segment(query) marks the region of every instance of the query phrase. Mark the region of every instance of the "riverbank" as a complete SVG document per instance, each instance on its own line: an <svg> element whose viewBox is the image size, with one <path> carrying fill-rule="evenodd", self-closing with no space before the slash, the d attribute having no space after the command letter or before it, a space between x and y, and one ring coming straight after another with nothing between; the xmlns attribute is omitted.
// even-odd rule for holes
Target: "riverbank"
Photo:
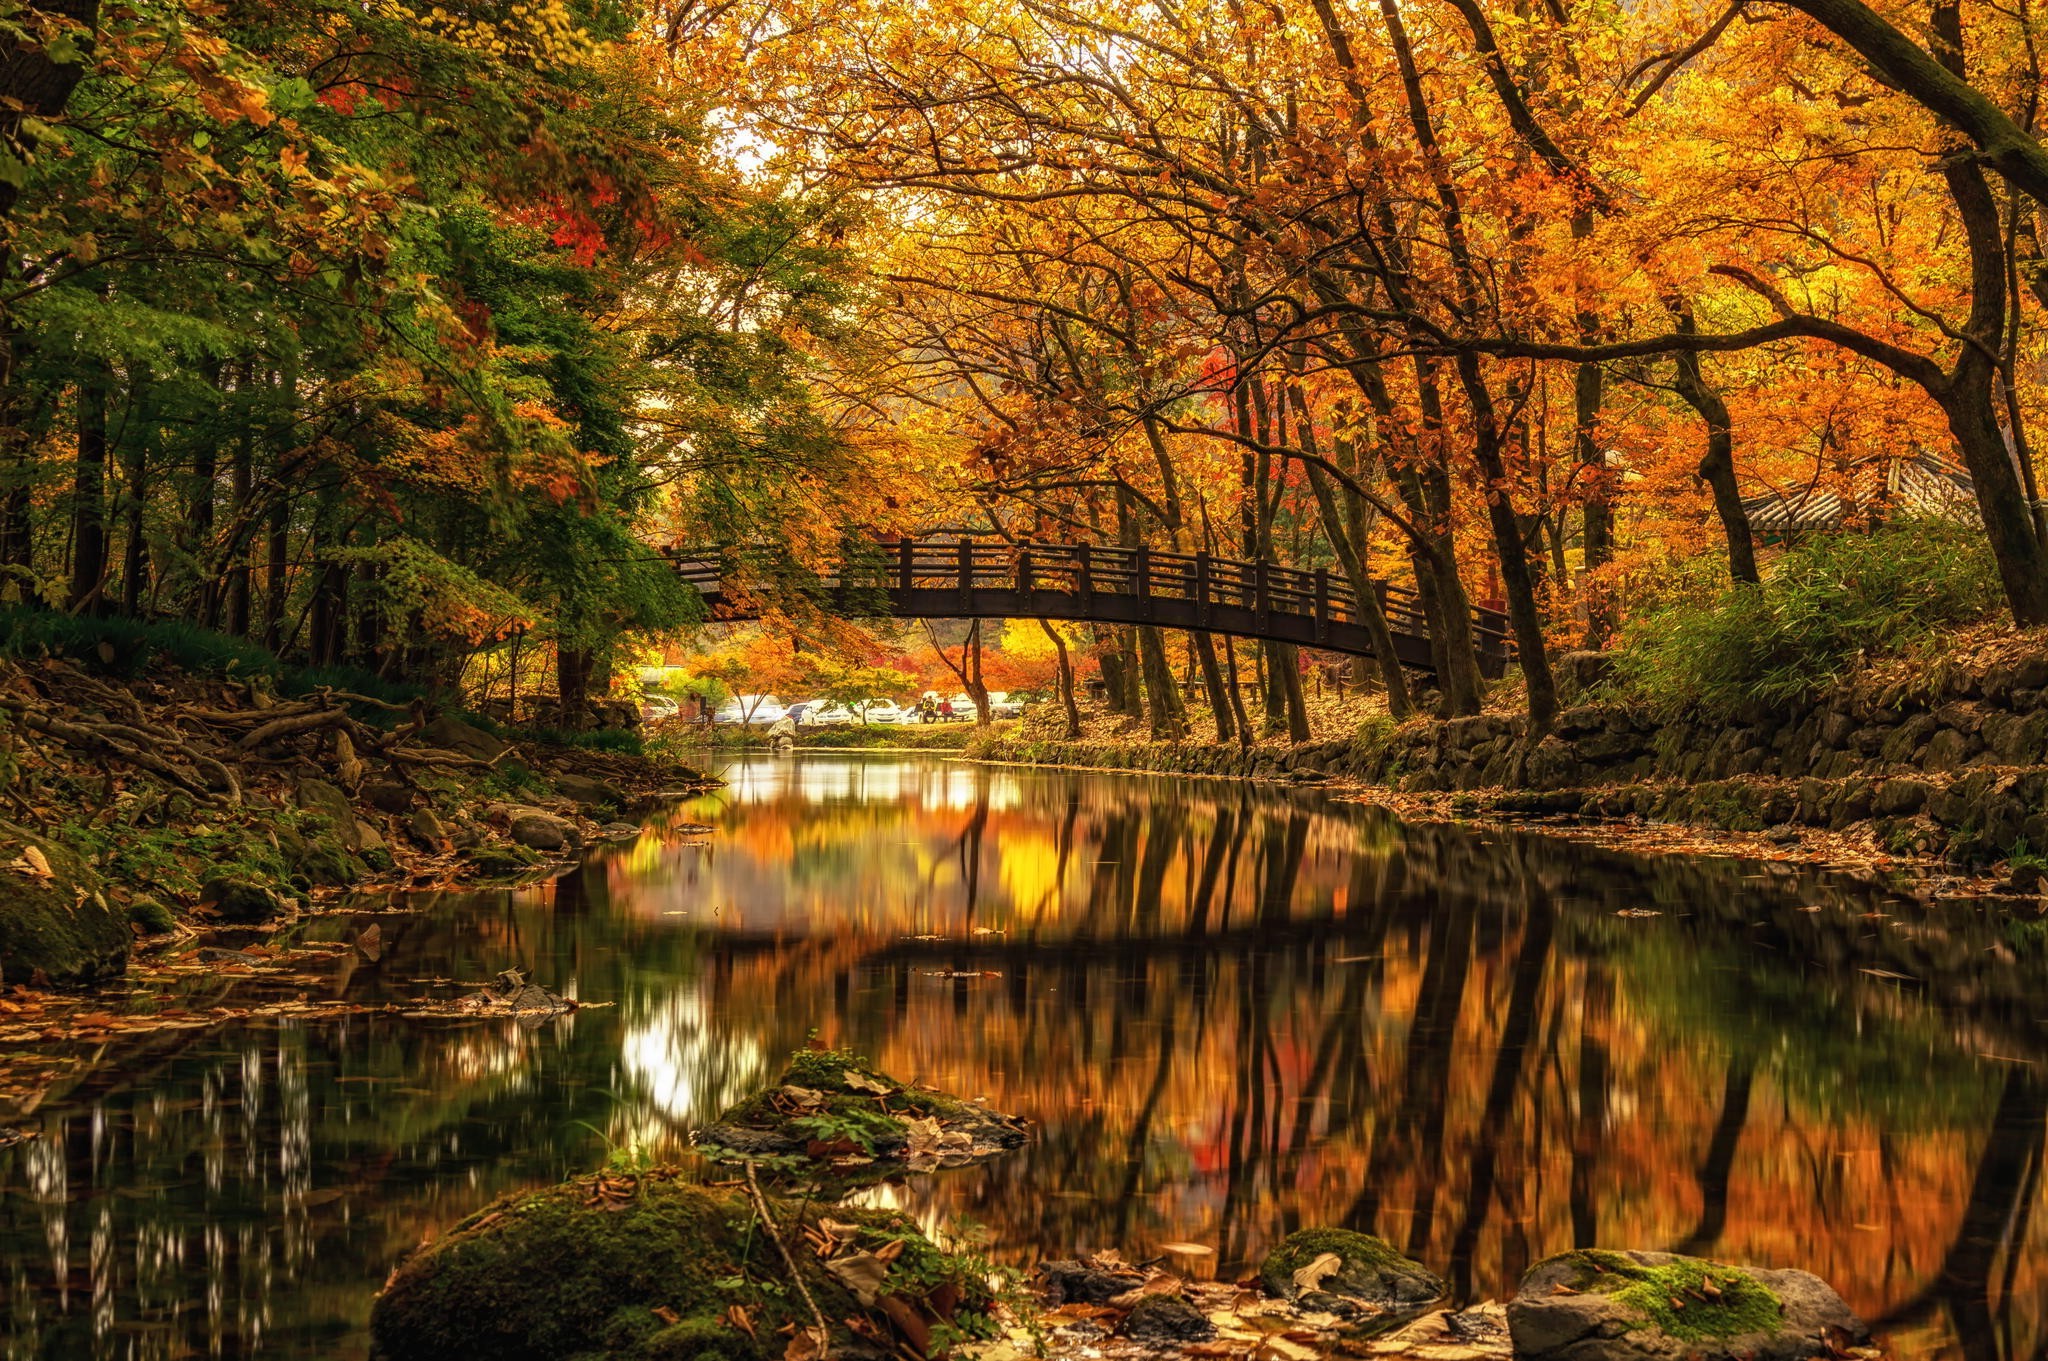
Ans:
<svg viewBox="0 0 2048 1361"><path fill-rule="evenodd" d="M1742 835L1777 848L1807 847L1825 858L1936 860L1975 869L2004 864L2018 889L2038 890L2048 850L2048 639L2008 634L1933 666L1894 660L1783 708L1715 714L1665 712L1593 680L1533 747L1525 715L1507 712L1400 724L1369 715L1350 735L1300 743L1149 742L1137 728L1070 741L1041 725L975 742L967 752L974 759L1009 763L1352 785L1403 811L1467 817L1617 821Z"/></svg>
<svg viewBox="0 0 2048 1361"><path fill-rule="evenodd" d="M119 976L136 945L209 927L264 926L352 890L381 888L425 889L536 874L602 836L635 830L626 815L658 794L709 787L697 770L630 751L573 745L562 736L493 731L415 698L404 703L329 685L281 695L263 675L236 680L152 667L132 677L97 674L73 659L0 662L0 718L4 718L7 777L0 791L0 984L75 984Z"/></svg>

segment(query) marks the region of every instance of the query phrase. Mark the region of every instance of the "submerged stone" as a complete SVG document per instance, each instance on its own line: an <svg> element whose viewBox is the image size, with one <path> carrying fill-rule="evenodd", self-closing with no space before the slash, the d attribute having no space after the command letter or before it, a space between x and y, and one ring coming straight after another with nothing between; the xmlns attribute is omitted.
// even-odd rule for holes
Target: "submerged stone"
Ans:
<svg viewBox="0 0 2048 1361"><path fill-rule="evenodd" d="M1544 1260L1528 1272L1507 1312L1516 1357L1562 1361L1736 1361L1794 1361L1836 1355L1868 1341L1868 1330L1830 1286L1811 1274L1794 1270L1766 1270L1665 1253L1579 1249Z"/></svg>
<svg viewBox="0 0 2048 1361"><path fill-rule="evenodd" d="M633 1176L601 1175L500 1199L401 1263L371 1309L372 1355L380 1361L554 1361L603 1357L632 1361L693 1357L744 1361L780 1355L790 1333L813 1327L813 1316L745 1192L690 1185L672 1170ZM971 1337L991 1335L993 1300L980 1263L941 1254L908 1219L886 1212L768 1200L771 1215L838 1347L865 1337L928 1342L935 1331Z"/></svg>
<svg viewBox="0 0 2048 1361"><path fill-rule="evenodd" d="M1271 1295L1324 1308L1334 1304L1366 1307L1375 1312L1413 1311L1433 1303L1445 1293L1444 1281L1376 1236L1339 1229L1309 1227L1289 1235L1262 1262L1259 1279Z"/></svg>

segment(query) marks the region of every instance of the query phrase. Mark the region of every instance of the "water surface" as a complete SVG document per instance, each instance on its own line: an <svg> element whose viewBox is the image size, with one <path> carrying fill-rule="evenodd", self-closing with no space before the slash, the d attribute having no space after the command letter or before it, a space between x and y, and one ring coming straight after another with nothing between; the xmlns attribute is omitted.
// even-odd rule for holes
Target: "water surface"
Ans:
<svg viewBox="0 0 2048 1361"><path fill-rule="evenodd" d="M824 756L739 761L726 788L669 816L718 828L703 846L656 828L553 884L433 897L416 915L318 918L303 933L338 941L377 921L381 960L336 959L310 994L377 1003L448 994L512 964L596 1007L537 1025L359 1015L318 1023L270 1018L120 1040L27 1118L43 1137L0 1153L0 1356L361 1358L369 1303L395 1259L498 1194L592 1169L616 1149L682 1156L689 1130L767 1079L809 1033L863 1050L888 1071L992 1102L1039 1122L1038 1142L1002 1160L885 1192L934 1228L978 1238L1009 1262L1112 1245L1137 1258L1173 1240L1213 1246L1191 1269L1236 1275L1291 1228L1336 1222L1385 1235L1445 1274L1465 1298L1504 1297L1531 1262L1575 1244L1674 1249L1819 1272L1885 1331L1899 1357L2025 1358L2048 1350L2048 1289L2039 1170L2048 1115L2042 940L1993 917L1781 866L1687 857L1637 857L1540 836L1402 824L1382 812L1307 793L1239 783L987 768L924 758ZM215 977L191 983L193 1004L233 1001L253 983Z"/></svg>

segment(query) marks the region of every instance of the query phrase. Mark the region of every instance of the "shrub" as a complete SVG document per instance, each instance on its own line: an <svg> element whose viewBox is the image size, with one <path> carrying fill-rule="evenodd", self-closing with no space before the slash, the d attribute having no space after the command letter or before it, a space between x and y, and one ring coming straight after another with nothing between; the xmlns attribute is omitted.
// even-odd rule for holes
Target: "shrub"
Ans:
<svg viewBox="0 0 2048 1361"><path fill-rule="evenodd" d="M156 666L171 666L195 675L244 677L257 674L277 677L281 670L278 659L256 644L179 621L146 621L115 617L76 616L52 610L17 606L0 611L0 654L20 658L60 656L90 668L121 677L139 676Z"/></svg>
<svg viewBox="0 0 2048 1361"><path fill-rule="evenodd" d="M1761 587L1722 581L1725 565L1707 556L1683 565L1657 599L1630 621L1617 662L1617 675L1624 689L1658 705L1726 714L1750 702L1784 705L1836 680L1862 657L1901 652L1928 640L1940 628L1983 618L1999 608L2002 596L1993 561L1977 530L1943 521L1899 522L1867 533L1832 533L1816 536L1780 556Z"/></svg>

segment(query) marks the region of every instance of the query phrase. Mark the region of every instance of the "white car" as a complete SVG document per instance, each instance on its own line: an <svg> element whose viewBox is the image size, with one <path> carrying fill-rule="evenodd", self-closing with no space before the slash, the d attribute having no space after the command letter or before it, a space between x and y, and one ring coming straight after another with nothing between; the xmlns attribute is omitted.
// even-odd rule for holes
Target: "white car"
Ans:
<svg viewBox="0 0 2048 1361"><path fill-rule="evenodd" d="M643 719L650 722L673 720L680 714L680 705L676 699L667 696L650 694L643 697L640 707Z"/></svg>
<svg viewBox="0 0 2048 1361"><path fill-rule="evenodd" d="M771 725L785 716L786 709L774 695L756 696L741 695L728 698L714 713L714 723L722 725Z"/></svg>
<svg viewBox="0 0 2048 1361"><path fill-rule="evenodd" d="M869 725L898 724L904 711L894 700L883 698L858 702L852 707L859 720Z"/></svg>
<svg viewBox="0 0 2048 1361"><path fill-rule="evenodd" d="M800 720L801 725L819 727L849 725L858 721L857 716L844 705L836 702L818 702L806 706Z"/></svg>

